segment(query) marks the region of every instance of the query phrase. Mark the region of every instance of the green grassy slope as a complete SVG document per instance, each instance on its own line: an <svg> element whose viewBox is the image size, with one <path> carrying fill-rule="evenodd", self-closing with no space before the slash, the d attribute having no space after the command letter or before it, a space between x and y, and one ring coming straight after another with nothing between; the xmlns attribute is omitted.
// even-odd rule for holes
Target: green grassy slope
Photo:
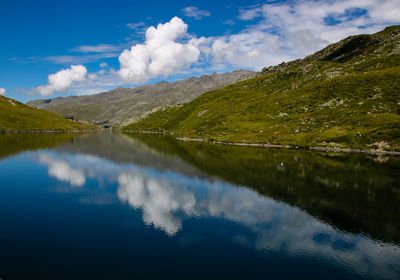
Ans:
<svg viewBox="0 0 400 280"><path fill-rule="evenodd" d="M127 126L125 130L138 130L165 131L184 134L184 136L229 142L240 142L285 144L309 146L313 145L364 148L376 147L378 142L386 142L384 146L389 149L400 150L400 26L393 26L373 35L363 35L350 37L336 44L330 46L306 58L264 69L257 77L231 85L222 89L209 92L184 105L172 107L156 112L139 122Z"/></svg>
<svg viewBox="0 0 400 280"><path fill-rule="evenodd" d="M82 123L70 121L57 114L33 108L14 100L1 96L0 97L0 132L15 131L71 131L93 129L94 126L82 124Z"/></svg>

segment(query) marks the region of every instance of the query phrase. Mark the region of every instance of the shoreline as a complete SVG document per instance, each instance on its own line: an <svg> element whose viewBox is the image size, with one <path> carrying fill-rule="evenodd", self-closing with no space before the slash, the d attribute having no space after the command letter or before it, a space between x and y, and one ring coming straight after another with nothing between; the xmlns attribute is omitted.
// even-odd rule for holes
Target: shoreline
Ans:
<svg viewBox="0 0 400 280"><path fill-rule="evenodd" d="M195 142L200 142L216 144L232 146L260 147L265 148L275 148L296 149L311 150L329 152L333 152L340 153L338 152L351 153L360 153L378 155L389 155L400 156L400 151L391 151L372 149L368 150L349 148L338 148L318 146L304 146L286 145L262 143L247 143L233 142L211 141L207 141L203 139L189 138L183 137L181 138L179 137L175 139L182 141Z"/></svg>
<svg viewBox="0 0 400 280"><path fill-rule="evenodd" d="M338 153L342 152L347 153L359 153L377 155L387 155L400 156L400 151L391 151L375 149L367 149L369 150L350 148L327 147L321 146L311 146L289 145L276 144L262 143L250 143L232 142L228 142L208 140L201 138L179 137L175 137L176 140L187 142L198 142L231 146L255 147L266 148L277 148L310 150L326 152L333 152ZM59 130L43 130L21 131L0 131L0 135L3 134L9 134L30 133L34 134L45 133L53 134L60 133L71 133L94 132L102 129L94 129L92 130L69 130L65 131ZM158 134L174 136L180 136L183 134L165 132L149 131L124 131L120 131L123 132L145 134Z"/></svg>
<svg viewBox="0 0 400 280"><path fill-rule="evenodd" d="M375 149L370 149L366 150L362 149L348 148L326 147L320 146L311 146L289 145L274 144L264 143L247 143L233 142L213 141L209 141L205 139L201 138L177 137L175 139L180 141L191 142L198 142L215 144L233 146L257 147L266 148L276 148L295 149L299 149L315 151L330 152L341 153L339 152L350 153L357 153L377 155L387 155L400 156L400 151L391 151ZM127 132L145 134L159 134L175 136L182 134L164 132L148 131L124 131Z"/></svg>
<svg viewBox="0 0 400 280"><path fill-rule="evenodd" d="M40 130L22 131L0 131L0 134L9 134L28 133L37 134L42 133L50 133L48 134L55 133L74 133L89 132L96 131L99 129L95 129L91 130Z"/></svg>

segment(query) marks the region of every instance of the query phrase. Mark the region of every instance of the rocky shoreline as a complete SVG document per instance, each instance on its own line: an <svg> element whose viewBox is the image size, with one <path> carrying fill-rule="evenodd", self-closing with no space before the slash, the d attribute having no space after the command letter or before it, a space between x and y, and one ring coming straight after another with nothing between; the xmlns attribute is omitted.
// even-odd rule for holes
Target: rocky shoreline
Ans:
<svg viewBox="0 0 400 280"><path fill-rule="evenodd" d="M391 155L400 156L400 151L390 151L378 149L373 149L365 150L361 149L345 148L332 147L314 146L305 146L285 145L262 143L248 143L232 142L212 141L208 141L204 139L191 138L181 137L177 137L176 139L181 141L200 142L205 142L214 144L218 144L234 146L246 146L253 147L276 148L297 149L312 150L330 152L334 152L357 153L361 153L379 155Z"/></svg>
<svg viewBox="0 0 400 280"><path fill-rule="evenodd" d="M400 151L391 151L380 149L370 149L366 150L362 149L346 148L333 147L315 146L308 146L286 145L275 144L263 143L246 143L234 142L212 141L201 138L175 137L177 140L191 142L201 142L208 143L225 145L234 146L261 147L266 148L277 148L296 149L313 150L318 151L333 152L356 153L360 153L376 155L389 155L400 156ZM146 134L161 134L165 135L178 136L182 134L174 133L160 132L152 131L124 131L126 132Z"/></svg>

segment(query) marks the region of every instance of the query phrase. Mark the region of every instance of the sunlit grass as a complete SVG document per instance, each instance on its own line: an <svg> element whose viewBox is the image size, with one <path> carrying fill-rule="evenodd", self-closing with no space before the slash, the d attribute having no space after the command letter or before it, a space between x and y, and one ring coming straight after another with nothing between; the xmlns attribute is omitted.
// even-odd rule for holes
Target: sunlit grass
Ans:
<svg viewBox="0 0 400 280"><path fill-rule="evenodd" d="M359 55L344 63L316 60L311 56L299 62L284 65L251 79L233 84L222 89L209 92L180 107L172 107L156 112L139 122L127 126L124 130L141 131L166 131L180 134L189 137L228 142L242 142L284 144L308 146L324 146L335 145L339 147L364 148L374 147L375 143L384 141L389 143L388 149L400 149L400 49L398 36L399 27L393 27L372 36L384 42L370 47Z"/></svg>
<svg viewBox="0 0 400 280"><path fill-rule="evenodd" d="M93 129L94 126L68 120L57 114L33 108L14 100L1 96L0 97L0 132L23 131L71 131Z"/></svg>

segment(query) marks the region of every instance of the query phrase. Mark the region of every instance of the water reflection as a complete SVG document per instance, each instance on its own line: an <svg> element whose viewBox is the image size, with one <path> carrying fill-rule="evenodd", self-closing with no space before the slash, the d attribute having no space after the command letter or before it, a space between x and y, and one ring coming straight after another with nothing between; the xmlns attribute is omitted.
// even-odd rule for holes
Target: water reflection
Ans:
<svg viewBox="0 0 400 280"><path fill-rule="evenodd" d="M183 211L188 215L194 214L194 208L196 201L194 194L183 187L172 182L164 178L145 176L138 172L126 173L121 174L118 179L119 185L117 194L121 201L128 202L130 206L143 210L143 221L147 224L151 224L158 228L163 229L168 235L173 235L182 228L182 221L173 214L179 211Z"/></svg>
<svg viewBox="0 0 400 280"><path fill-rule="evenodd" d="M46 154L41 154L39 158L39 162L48 165L48 174L58 179L59 180L69 182L73 186L80 187L84 185L85 181L85 176L82 170L72 168L65 160L57 160Z"/></svg>
<svg viewBox="0 0 400 280"><path fill-rule="evenodd" d="M157 137L137 134L133 134L129 136L137 139L162 153L180 157L186 162L211 176L216 176L234 185L242 185L250 188L263 195L299 208L332 225L346 231L371 235L375 238L386 241L400 243L400 220L397 215L400 211L400 178L398 174L400 159L392 157L381 164L379 157L354 154L330 154L291 150L283 150L248 148L180 142L163 137Z"/></svg>
<svg viewBox="0 0 400 280"><path fill-rule="evenodd" d="M132 212L138 212L145 226L161 231L171 239L190 240L186 228L188 223L200 223L204 221L211 221L226 226L221 238L257 251L266 256L277 253L295 258L305 257L313 262L331 264L366 278L394 279L400 276L400 249L398 245L398 220L394 219L399 200L399 186L394 175L399 163L391 160L382 163L352 155L338 155L334 157L303 152L239 149L235 148L176 142L170 139L158 139L153 137L102 134L78 138L50 150L42 150L32 155L38 164L46 166L48 174L56 183L52 184L52 191L70 195L77 194L76 198L81 204L99 206L117 204L128 205ZM346 208L345 214L354 212L344 223L341 210ZM357 223L347 226L359 232L355 234L346 229L348 221ZM381 228L382 223L387 228L379 233L370 228ZM207 246L207 240L201 238L197 241ZM332 174L333 169L339 173ZM358 195L358 200L352 199ZM363 215L367 216L358 220Z"/></svg>

